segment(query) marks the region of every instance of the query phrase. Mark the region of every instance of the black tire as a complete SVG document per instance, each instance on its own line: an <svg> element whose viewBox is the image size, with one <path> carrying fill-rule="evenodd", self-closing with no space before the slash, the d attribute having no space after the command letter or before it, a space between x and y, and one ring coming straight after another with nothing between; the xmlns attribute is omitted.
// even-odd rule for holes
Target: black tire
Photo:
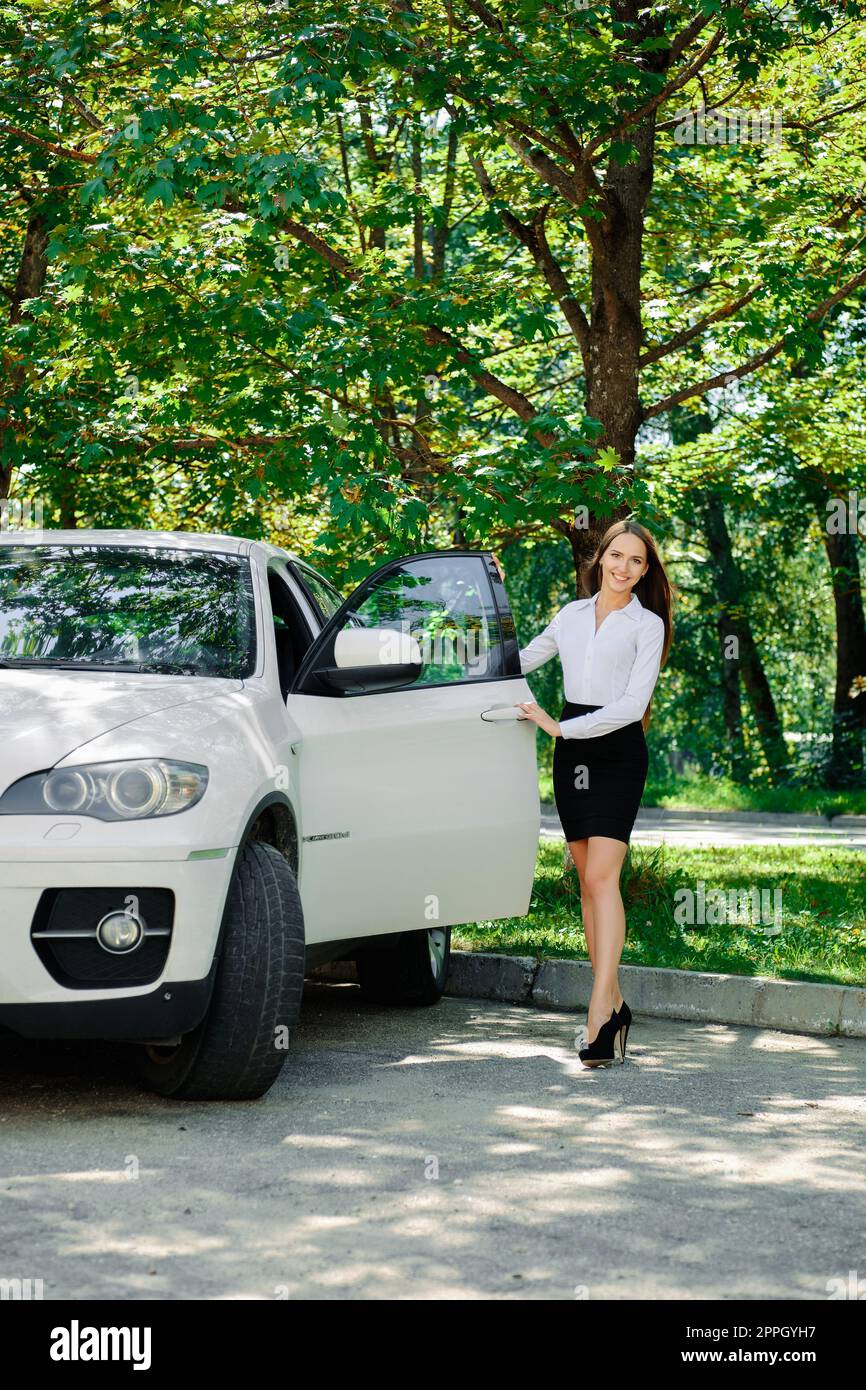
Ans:
<svg viewBox="0 0 866 1390"><path fill-rule="evenodd" d="M221 952L212 998L205 1019L175 1047L139 1046L135 1052L139 1075L147 1088L163 1096L186 1100L247 1100L262 1097L272 1085L282 1069L286 1055L285 1043L298 1018L303 990L305 951L303 914L295 876L282 855L270 845L251 841L240 854L229 893Z"/></svg>
<svg viewBox="0 0 866 1390"><path fill-rule="evenodd" d="M359 952L356 958L357 972L362 998L369 1002L392 1005L430 1005L438 1002L444 991L450 960L451 927L436 929L403 932L394 948L368 949Z"/></svg>

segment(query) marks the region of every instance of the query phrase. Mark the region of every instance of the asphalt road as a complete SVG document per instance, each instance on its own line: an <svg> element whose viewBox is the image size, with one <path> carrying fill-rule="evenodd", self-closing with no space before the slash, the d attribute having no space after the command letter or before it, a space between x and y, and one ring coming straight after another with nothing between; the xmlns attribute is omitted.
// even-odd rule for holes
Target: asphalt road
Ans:
<svg viewBox="0 0 866 1390"><path fill-rule="evenodd" d="M578 1015L447 997L435 1008L405 1011L361 1005L355 985L309 983L294 1047L280 1081L261 1102L240 1104L168 1103L138 1091L123 1048L90 1044L0 1042L0 1278L43 1279L45 1299L705 1299L823 1300L853 1269L866 1276L866 1040L823 1038L728 1026L635 1018L625 1066L589 1072L572 1048Z"/></svg>
<svg viewBox="0 0 866 1390"><path fill-rule="evenodd" d="M745 845L797 846L806 845L866 851L866 819L854 818L862 824L846 824L846 818L838 818L832 823L814 818L799 820L795 817L762 820L757 818L704 819L700 812L666 812L663 817L639 811L631 838L635 844L654 845L665 843L687 846L702 846L733 847ZM541 838L563 838L562 826L554 811L544 810L541 817Z"/></svg>

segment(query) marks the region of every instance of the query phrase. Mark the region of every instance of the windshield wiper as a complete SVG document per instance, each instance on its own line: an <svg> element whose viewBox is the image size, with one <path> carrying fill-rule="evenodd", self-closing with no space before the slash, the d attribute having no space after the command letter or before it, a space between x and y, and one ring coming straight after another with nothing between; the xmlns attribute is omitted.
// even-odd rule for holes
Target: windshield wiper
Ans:
<svg viewBox="0 0 866 1390"><path fill-rule="evenodd" d="M68 658L17 657L19 658L4 658L4 665L11 668L26 667L38 667L86 669L121 670L137 670L137 664L128 662L104 663Z"/></svg>
<svg viewBox="0 0 866 1390"><path fill-rule="evenodd" d="M68 669L173 674L198 675L198 671L195 666L188 664L165 662L146 663L138 662L102 662L64 658L6 658L0 659L0 665L7 668L32 667L46 667L56 669Z"/></svg>
<svg viewBox="0 0 866 1390"><path fill-rule="evenodd" d="M196 675L201 674L196 666L189 664L166 662L154 662L152 663L140 663L136 669L143 672L167 674L175 674Z"/></svg>

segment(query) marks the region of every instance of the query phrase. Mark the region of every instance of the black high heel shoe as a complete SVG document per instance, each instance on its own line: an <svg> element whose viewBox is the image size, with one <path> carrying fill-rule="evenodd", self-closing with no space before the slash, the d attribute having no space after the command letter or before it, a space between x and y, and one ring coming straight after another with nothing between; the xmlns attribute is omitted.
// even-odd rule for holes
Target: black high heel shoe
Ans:
<svg viewBox="0 0 866 1390"><path fill-rule="evenodd" d="M617 1012L618 1026L619 1030L617 1035L620 1051L621 1061L624 1062L625 1053L628 1033L632 1020L632 1013L624 998L623 1003Z"/></svg>
<svg viewBox="0 0 866 1390"><path fill-rule="evenodd" d="M611 1065L616 1060L614 1054L614 1037L621 1037L622 1022L615 1009L606 1023L602 1025L592 1043L579 1050L578 1055L583 1064L590 1067ZM621 1061L624 1060L622 1045L620 1045Z"/></svg>

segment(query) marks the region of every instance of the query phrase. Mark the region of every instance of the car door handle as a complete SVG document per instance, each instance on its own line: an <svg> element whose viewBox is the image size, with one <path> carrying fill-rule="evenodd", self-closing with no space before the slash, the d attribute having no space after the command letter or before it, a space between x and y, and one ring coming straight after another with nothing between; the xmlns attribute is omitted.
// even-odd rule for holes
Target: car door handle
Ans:
<svg viewBox="0 0 866 1390"><path fill-rule="evenodd" d="M502 722L512 720L522 720L527 718L517 706L501 704L492 706L481 712L481 718L487 722Z"/></svg>

